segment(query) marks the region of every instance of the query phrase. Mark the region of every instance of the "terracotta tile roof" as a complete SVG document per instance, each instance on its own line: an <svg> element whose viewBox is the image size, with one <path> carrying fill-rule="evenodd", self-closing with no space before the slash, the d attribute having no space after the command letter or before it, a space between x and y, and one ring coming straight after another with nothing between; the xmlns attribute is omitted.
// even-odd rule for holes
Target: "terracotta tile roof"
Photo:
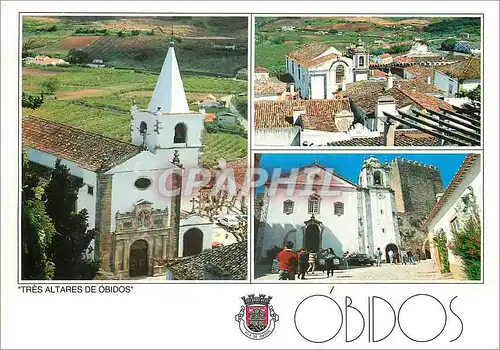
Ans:
<svg viewBox="0 0 500 350"><path fill-rule="evenodd" d="M471 153L467 155L462 164L454 176L452 180L439 200L435 205L431 211L429 215L425 221L422 226L423 229L426 229L430 222L437 214L443 205L447 202L450 197L461 183L467 174L467 173L475 163L477 161L480 159L480 155Z"/></svg>
<svg viewBox="0 0 500 350"><path fill-rule="evenodd" d="M294 109L297 110L304 108L306 112L301 118L305 124L318 130L329 131L336 131L334 120L334 115L342 111L351 112L351 108L347 97L342 99L322 100L296 100L274 101L256 101L254 106L255 112L255 128L279 128L292 127ZM325 130L327 127L332 129Z"/></svg>
<svg viewBox="0 0 500 350"><path fill-rule="evenodd" d="M445 110L454 111L453 106L443 100L440 99L433 96L422 93L415 91L413 91L398 89L403 93L420 106L424 108L429 109L436 112L440 112L440 108Z"/></svg>
<svg viewBox="0 0 500 350"><path fill-rule="evenodd" d="M380 70L375 69L370 71L371 72L371 76L378 78L386 78L387 76L388 75L384 72Z"/></svg>
<svg viewBox="0 0 500 350"><path fill-rule="evenodd" d="M322 42L313 41L309 43L301 46L295 50L286 55L288 57L292 59L297 63L303 66L308 67L315 66L321 63L336 57L338 56L335 54L331 54L318 58L317 57L332 47Z"/></svg>
<svg viewBox="0 0 500 350"><path fill-rule="evenodd" d="M405 71L410 73L416 78L421 78L432 77L434 73L434 69L430 67L426 67L417 65L413 65L415 66L411 66L404 69Z"/></svg>
<svg viewBox="0 0 500 350"><path fill-rule="evenodd" d="M134 145L116 140L97 134L72 127L52 121L32 116L25 116L22 121L22 131L23 145L35 149L54 155L55 157L65 159L74 162L82 168L93 171L97 170L104 164L107 166L113 166L119 164L125 160L140 152L140 148Z"/></svg>
<svg viewBox="0 0 500 350"><path fill-rule="evenodd" d="M166 267L172 272L174 279L181 280L201 280L205 279L205 273L206 269L216 269L223 273L228 274L229 279L236 280L243 280L247 279L247 241L242 242L208 250L197 255L175 259L166 262Z"/></svg>
<svg viewBox="0 0 500 350"><path fill-rule="evenodd" d="M396 62L409 63L415 62L415 60L414 59L409 57L397 56L398 57L394 57L394 61Z"/></svg>
<svg viewBox="0 0 500 350"><path fill-rule="evenodd" d="M264 67L260 66L256 66L255 68L255 72L260 73L265 73L269 71Z"/></svg>
<svg viewBox="0 0 500 350"><path fill-rule="evenodd" d="M481 79L481 63L480 58L472 57L467 60L451 64L438 67L437 70L441 72L454 78L461 79Z"/></svg>
<svg viewBox="0 0 500 350"><path fill-rule="evenodd" d="M255 94L280 94L286 91L287 87L287 84L278 80L276 77L271 77L268 79L259 79L254 82L255 90Z"/></svg>
<svg viewBox="0 0 500 350"><path fill-rule="evenodd" d="M205 123L212 122L214 121L216 117L215 113L206 113L204 120Z"/></svg>
<svg viewBox="0 0 500 350"><path fill-rule="evenodd" d="M403 147L426 146L438 146L439 142L438 138L420 131L411 129L400 129L395 131L395 147ZM348 140L332 142L328 145L335 146L363 146L367 147L378 146L385 146L383 136L376 137L371 137L355 138Z"/></svg>
<svg viewBox="0 0 500 350"><path fill-rule="evenodd" d="M385 53L378 56L381 58L387 58L391 56L389 53Z"/></svg>
<svg viewBox="0 0 500 350"><path fill-rule="evenodd" d="M226 163L226 168L232 169L234 173L235 182L236 182L238 188L244 185L246 178L245 180L246 171L247 173L248 163L246 156L245 158L239 159L240 160L231 161Z"/></svg>
<svg viewBox="0 0 500 350"><path fill-rule="evenodd" d="M387 91L385 90L386 82L382 81L367 80L353 83L347 85L347 90L343 95L347 96L361 108L366 114L374 113L378 97L384 94L389 94L394 97L398 109L416 102L412 100L406 95L402 93L402 90L419 92L424 94L435 93L440 93L439 89L419 79L400 79L393 82L393 88Z"/></svg>

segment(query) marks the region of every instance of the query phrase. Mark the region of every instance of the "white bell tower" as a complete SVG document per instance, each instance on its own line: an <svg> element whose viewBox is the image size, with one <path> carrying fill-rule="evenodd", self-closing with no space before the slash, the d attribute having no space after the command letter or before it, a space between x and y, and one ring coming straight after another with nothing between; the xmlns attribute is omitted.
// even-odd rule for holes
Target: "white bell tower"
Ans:
<svg viewBox="0 0 500 350"><path fill-rule="evenodd" d="M359 178L360 194L360 201L363 214L364 236L363 240L365 245L366 251L369 255L373 256L378 247L384 252L389 245L396 245L399 249L400 243L399 230L397 220L394 192L391 187L390 175L390 167L387 163L383 165L375 156L371 156L364 160Z"/></svg>
<svg viewBox="0 0 500 350"><path fill-rule="evenodd" d="M354 82L364 80L368 80L369 62L369 56L368 51L365 47L365 45L360 36L358 36L353 55L353 66Z"/></svg>
<svg viewBox="0 0 500 350"><path fill-rule="evenodd" d="M131 109L131 138L133 144L140 145L154 153L161 155L167 162L172 159L176 150L181 162L185 165L190 166L199 165L202 152L205 111L201 110L197 112L190 111L186 97L175 53L173 41L171 42L160 74L151 99L146 110L141 110L134 104Z"/></svg>

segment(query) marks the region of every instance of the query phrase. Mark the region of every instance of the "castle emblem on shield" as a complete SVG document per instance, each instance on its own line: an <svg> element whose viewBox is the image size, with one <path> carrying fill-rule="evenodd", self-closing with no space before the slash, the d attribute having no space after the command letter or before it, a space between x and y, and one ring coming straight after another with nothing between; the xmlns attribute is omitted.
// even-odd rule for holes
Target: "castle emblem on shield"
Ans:
<svg viewBox="0 0 500 350"><path fill-rule="evenodd" d="M259 294L257 297L254 293L241 298L244 302L245 305L241 306L240 312L235 316L235 320L239 323L240 330L247 338L258 340L263 339L270 335L274 331L275 324L279 319L278 315L274 312L273 306L269 304L272 297L264 294Z"/></svg>

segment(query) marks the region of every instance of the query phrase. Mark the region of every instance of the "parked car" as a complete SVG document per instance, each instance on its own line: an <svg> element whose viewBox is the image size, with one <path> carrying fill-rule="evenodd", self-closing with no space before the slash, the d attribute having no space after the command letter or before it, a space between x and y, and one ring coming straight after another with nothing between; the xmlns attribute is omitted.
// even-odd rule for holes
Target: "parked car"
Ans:
<svg viewBox="0 0 500 350"><path fill-rule="evenodd" d="M350 254L347 258L348 265L359 266L369 265L373 266L375 262L375 259L371 257L367 254L359 253L352 253L354 254Z"/></svg>
<svg viewBox="0 0 500 350"><path fill-rule="evenodd" d="M226 227L229 228L236 228L238 227L240 223L238 219L236 217L227 215L223 215L218 217L217 220L221 225Z"/></svg>

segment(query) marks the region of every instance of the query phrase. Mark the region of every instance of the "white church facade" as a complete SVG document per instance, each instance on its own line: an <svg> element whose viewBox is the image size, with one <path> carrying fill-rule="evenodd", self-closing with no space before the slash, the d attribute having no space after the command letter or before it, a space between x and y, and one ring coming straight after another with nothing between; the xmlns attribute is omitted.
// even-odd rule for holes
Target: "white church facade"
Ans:
<svg viewBox="0 0 500 350"><path fill-rule="evenodd" d="M400 248L400 241L394 193L390 186L389 165L383 164L376 158L370 157L364 161L357 184L351 182L340 175L318 164L313 164L299 169L296 181L283 175L278 186L274 190L271 183L267 185L262 208L256 246L256 259L266 257L266 252L275 246L282 247L285 242L292 241L296 250L302 248L317 251L321 249L333 248L337 256L347 251L365 253L373 256L379 247L385 253L391 250ZM289 186L296 189L292 196L288 191Z"/></svg>
<svg viewBox="0 0 500 350"><path fill-rule="evenodd" d="M30 116L23 118L23 144L29 160L48 169L53 169L57 158L69 168L72 175L82 179L83 184L79 191L76 206L77 211L86 209L88 213L88 229L96 229L97 235L87 252L88 256L101 262L101 269L112 273L120 278L163 274L165 270L164 261L197 254L212 247L212 222L202 215L196 214L181 218L182 203L186 201L181 192L168 194L167 190L181 189L185 169L190 166L198 166L202 152L205 111L193 112L189 109L172 43L166 57L148 108L142 111L135 104L131 110L131 143L123 142L40 118Z"/></svg>
<svg viewBox="0 0 500 350"><path fill-rule="evenodd" d="M285 70L293 78L295 87L298 92L300 97L304 99L330 99L334 98L335 94L340 91L345 91L346 85L357 81L368 80L369 64L369 54L361 39L358 37L357 43L348 47L348 52L344 54L336 48L323 43L314 41L308 44L302 46L286 55Z"/></svg>

